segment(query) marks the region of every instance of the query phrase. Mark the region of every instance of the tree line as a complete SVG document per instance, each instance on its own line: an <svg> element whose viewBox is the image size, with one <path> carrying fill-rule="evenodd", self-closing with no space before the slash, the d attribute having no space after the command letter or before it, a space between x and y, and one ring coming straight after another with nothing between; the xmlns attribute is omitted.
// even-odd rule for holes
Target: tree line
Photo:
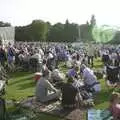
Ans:
<svg viewBox="0 0 120 120"><path fill-rule="evenodd" d="M32 41L49 42L72 42L80 40L80 39L84 41L92 40L91 37L92 36L91 33L91 29L90 29L91 27L89 23L88 22L85 24L79 25L75 23L70 23L69 20L66 20L64 24L59 22L53 25L52 26L50 22L45 22L41 20L36 20L32 21L32 23L26 26L19 27L15 27L15 40L18 41Z"/></svg>
<svg viewBox="0 0 120 120"><path fill-rule="evenodd" d="M79 25L75 23L70 23L69 20L66 20L64 24L59 22L53 25L49 22L46 22L42 20L33 20L31 24L24 26L16 26L15 29L15 40L18 41L24 41L28 42L30 41L37 42L35 41L46 42L70 42L79 41L85 42L94 41L93 34L92 36L92 31L94 27L96 24L96 20L94 14L93 16L92 14L91 19L88 23L88 21L84 24ZM116 43L120 43L120 32L118 31L114 37L114 38L109 42L113 44ZM0 27L6 27L11 26L11 24L0 21Z"/></svg>

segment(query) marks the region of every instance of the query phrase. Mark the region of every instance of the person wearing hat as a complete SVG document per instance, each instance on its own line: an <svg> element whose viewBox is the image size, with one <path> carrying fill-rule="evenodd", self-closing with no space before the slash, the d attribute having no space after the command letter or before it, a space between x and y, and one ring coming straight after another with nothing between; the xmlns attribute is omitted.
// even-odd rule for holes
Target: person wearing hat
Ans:
<svg viewBox="0 0 120 120"><path fill-rule="evenodd" d="M35 73L35 79L34 77L35 81L36 83L40 78L42 75L42 73L38 72Z"/></svg>
<svg viewBox="0 0 120 120"><path fill-rule="evenodd" d="M42 77L41 76L37 83L36 88L36 94L35 92L36 96L36 99L41 102L44 103L45 103L52 100L59 99L60 95L60 91L59 91L50 83L48 79L49 73L49 72L47 69L43 72ZM51 92L53 93L48 93Z"/></svg>

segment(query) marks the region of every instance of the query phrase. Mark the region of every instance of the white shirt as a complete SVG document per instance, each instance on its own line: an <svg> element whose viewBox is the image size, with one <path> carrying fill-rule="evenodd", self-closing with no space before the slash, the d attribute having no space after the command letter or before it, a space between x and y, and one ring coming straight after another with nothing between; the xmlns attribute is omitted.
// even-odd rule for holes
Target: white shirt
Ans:
<svg viewBox="0 0 120 120"><path fill-rule="evenodd" d="M38 62L41 63L42 63L42 58L40 54L38 53L35 54L31 57L34 58L38 59Z"/></svg>
<svg viewBox="0 0 120 120"><path fill-rule="evenodd" d="M42 49L39 49L39 52L42 58L44 57L44 53Z"/></svg>
<svg viewBox="0 0 120 120"><path fill-rule="evenodd" d="M88 49L88 56L94 56L95 50L93 46L90 46Z"/></svg>
<svg viewBox="0 0 120 120"><path fill-rule="evenodd" d="M53 57L54 56L50 53L49 52L48 59L52 59Z"/></svg>

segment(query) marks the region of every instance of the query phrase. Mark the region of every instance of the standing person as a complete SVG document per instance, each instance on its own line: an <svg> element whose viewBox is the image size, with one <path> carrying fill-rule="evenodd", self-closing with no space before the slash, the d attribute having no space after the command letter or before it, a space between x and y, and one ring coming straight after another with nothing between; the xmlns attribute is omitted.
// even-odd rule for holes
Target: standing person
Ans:
<svg viewBox="0 0 120 120"><path fill-rule="evenodd" d="M105 66L109 63L110 63L111 54L110 56L109 51L105 50L104 50L102 54L102 62L103 62Z"/></svg>
<svg viewBox="0 0 120 120"><path fill-rule="evenodd" d="M31 56L31 58L36 59L37 63L33 63L38 65L34 65L38 68L35 68L37 72L41 72L42 68L42 64L43 60L41 54L40 54L38 49L36 49L35 54Z"/></svg>
<svg viewBox="0 0 120 120"><path fill-rule="evenodd" d="M88 48L88 53L87 51L88 59L88 64L92 66L93 68L94 63L93 65L93 61L95 53L95 49L93 45L91 43Z"/></svg>
<svg viewBox="0 0 120 120"><path fill-rule="evenodd" d="M8 51L8 65L10 69L10 71L14 71L15 67L14 65L15 57L15 53L14 49L9 42Z"/></svg>
<svg viewBox="0 0 120 120"><path fill-rule="evenodd" d="M6 58L6 53L2 45L0 47L0 62L3 67L4 67Z"/></svg>

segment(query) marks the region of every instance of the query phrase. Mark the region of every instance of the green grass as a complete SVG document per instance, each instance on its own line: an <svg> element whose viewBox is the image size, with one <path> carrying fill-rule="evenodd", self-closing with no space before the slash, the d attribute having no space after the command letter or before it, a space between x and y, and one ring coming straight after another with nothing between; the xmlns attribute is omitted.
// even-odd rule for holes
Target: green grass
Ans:
<svg viewBox="0 0 120 120"><path fill-rule="evenodd" d="M100 79L99 81L101 84L102 91L96 96L95 101L95 108L98 109L104 109L108 108L109 103L109 99L111 92L111 90L106 87L105 80L104 79ZM100 58L95 60L94 68L92 69L98 69L103 68L103 65Z"/></svg>
<svg viewBox="0 0 120 120"><path fill-rule="evenodd" d="M27 72L16 72L11 75L10 74L9 85L7 87L7 91L6 98L9 99L14 99L19 101L20 100L27 97L27 96L31 96L34 95L35 89L35 83L33 78L34 74ZM109 103L108 100L109 102L109 98L111 94L111 92L112 90L107 88L105 84L105 80L101 79L99 80L100 82L102 87L102 91L98 94L95 100L95 107L93 108L100 109L106 109L108 107ZM40 114L41 118L41 120L59 120L60 118L53 117L49 115L44 114ZM95 62L94 69L98 69L103 67L103 65L100 59L99 59L95 60ZM65 73L66 71L66 69L63 64L60 64L60 70L64 71Z"/></svg>
<svg viewBox="0 0 120 120"><path fill-rule="evenodd" d="M17 73L13 73L10 78L9 81L9 85L7 87L7 99L14 99L19 100L25 98L25 97L33 95L35 90L35 84L33 78L33 74L26 72L15 72Z"/></svg>
<svg viewBox="0 0 120 120"><path fill-rule="evenodd" d="M22 99L26 98L26 97L34 95L35 91L35 84L34 77L33 79L34 74L27 72L16 72L11 75L10 76L9 83L6 90L6 98L9 100L13 99L19 101ZM40 112L39 117L42 120L60 120L60 118L49 115L48 115L41 113ZM9 110L13 111L16 109L14 108L9 108Z"/></svg>

